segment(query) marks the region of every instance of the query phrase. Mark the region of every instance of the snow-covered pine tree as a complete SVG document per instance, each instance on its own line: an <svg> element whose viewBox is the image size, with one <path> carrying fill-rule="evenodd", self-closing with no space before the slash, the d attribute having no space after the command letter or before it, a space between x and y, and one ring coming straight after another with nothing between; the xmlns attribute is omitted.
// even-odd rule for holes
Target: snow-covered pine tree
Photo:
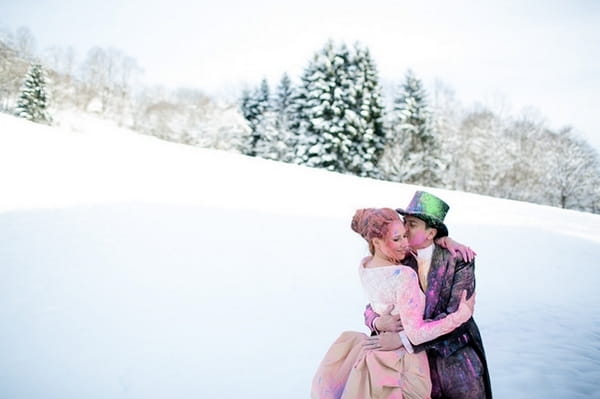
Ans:
<svg viewBox="0 0 600 399"><path fill-rule="evenodd" d="M273 109L276 115L275 125L280 137L279 142L284 145L283 151L280 152L279 160L286 162L294 162L297 141L297 137L294 133L294 128L297 124L297 112L296 93L288 74L284 73L276 90L273 102ZM280 148L282 144L278 144L278 148Z"/></svg>
<svg viewBox="0 0 600 399"><path fill-rule="evenodd" d="M16 115L34 122L50 124L51 118L48 111L49 101L49 95L47 89L48 79L45 71L41 64L37 63L32 63L22 85L21 92L17 104L15 112Z"/></svg>
<svg viewBox="0 0 600 399"><path fill-rule="evenodd" d="M346 131L344 143L351 142L347 146L343 144L341 154L346 171L359 176L377 177L381 176L377 167L383 151L385 142L385 132L383 124L383 106L376 68L368 49L356 43L349 68L348 107L345 111Z"/></svg>
<svg viewBox="0 0 600 399"><path fill-rule="evenodd" d="M273 111L267 111L261 115L255 131L259 139L256 143L255 150L256 156L267 159L279 161L284 161L289 152L289 151L286 141L286 133L289 131L278 129L277 124L278 114Z"/></svg>
<svg viewBox="0 0 600 399"><path fill-rule="evenodd" d="M271 94L269 85L267 79L263 78L257 92L257 97L256 95L258 106L259 111L262 115L262 113L272 110Z"/></svg>
<svg viewBox="0 0 600 399"><path fill-rule="evenodd" d="M344 44L337 46L330 40L322 50L316 53L301 77L302 82L297 99L299 105L298 142L297 160L305 165L346 173L351 173L363 176L374 174L375 167L380 149L378 139L383 140L383 131L380 118L381 114L380 99L375 69L367 51L356 47L352 51Z"/></svg>
<svg viewBox="0 0 600 399"><path fill-rule="evenodd" d="M286 72L284 73L277 87L273 101L273 109L277 115L277 129L289 130L292 125L295 116L294 111L294 89L292 85L292 81Z"/></svg>
<svg viewBox="0 0 600 399"><path fill-rule="evenodd" d="M433 186L438 186L442 183L440 175L443 167L440 154L441 148L432 128L431 114L426 99L426 93L420 80L409 70L406 75L399 94L394 103L392 120L393 124L388 145L382 167L385 171L385 177L390 180Z"/></svg>
<svg viewBox="0 0 600 399"><path fill-rule="evenodd" d="M287 73L284 73L277 87L273 101L273 108L277 115L277 126L279 127L288 128L291 120L293 116L291 112L292 108L294 93L291 81Z"/></svg>
<svg viewBox="0 0 600 399"><path fill-rule="evenodd" d="M312 146L316 145L317 137L310 129L309 98L310 98L308 88L312 86L317 71L316 64L317 54L315 54L308 64L300 78L301 82L294 95L291 106L294 117L292 118L290 128L293 138L295 144L293 154L290 162L296 164L306 164L308 159L308 151Z"/></svg>
<svg viewBox="0 0 600 399"><path fill-rule="evenodd" d="M337 152L340 121L343 112L342 95L340 82L343 78L347 61L334 47L333 41L329 41L322 50L316 53L303 74L299 97L300 105L300 115L299 132L297 152L297 158L300 163L313 167L325 168L331 170L340 171Z"/></svg>
<svg viewBox="0 0 600 399"><path fill-rule="evenodd" d="M250 123L254 115L252 104L252 98L250 90L244 89L240 98L239 105L240 103L240 110L245 119Z"/></svg>
<svg viewBox="0 0 600 399"><path fill-rule="evenodd" d="M240 101L240 106L242 113L247 120L252 131L248 137L248 141L245 147L244 154L252 156L257 156L256 149L257 143L260 139L260 135L257 131L257 127L261 121L263 114L272 109L269 86L267 80L263 79L259 87L252 92L245 90L243 92Z"/></svg>

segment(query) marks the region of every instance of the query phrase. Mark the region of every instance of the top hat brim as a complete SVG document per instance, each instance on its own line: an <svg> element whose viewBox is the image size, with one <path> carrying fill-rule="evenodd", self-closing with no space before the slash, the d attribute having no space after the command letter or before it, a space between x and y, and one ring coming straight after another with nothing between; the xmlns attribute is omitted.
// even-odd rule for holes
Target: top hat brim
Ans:
<svg viewBox="0 0 600 399"><path fill-rule="evenodd" d="M427 214L421 213L408 212L401 208L397 208L396 212L403 216L413 216L418 218L426 222L429 226L434 228L437 230L436 239L442 237L448 236L449 232L445 224L438 219Z"/></svg>

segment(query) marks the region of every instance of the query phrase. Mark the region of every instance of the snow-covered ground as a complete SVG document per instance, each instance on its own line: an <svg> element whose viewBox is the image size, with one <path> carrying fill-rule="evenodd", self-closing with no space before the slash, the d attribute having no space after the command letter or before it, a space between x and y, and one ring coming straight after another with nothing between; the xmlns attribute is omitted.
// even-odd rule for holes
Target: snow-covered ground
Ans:
<svg viewBox="0 0 600 399"><path fill-rule="evenodd" d="M165 142L117 128L108 123L80 117L55 129L0 114L0 398L37 398L308 398L311 377L330 343L344 330L361 330L365 299L358 283L357 264L368 248L348 226L355 209L364 206L406 206L417 187L359 178ZM451 236L477 249L477 319L484 339L496 398L600 398L600 216L457 192L430 189L452 205L447 220Z"/></svg>

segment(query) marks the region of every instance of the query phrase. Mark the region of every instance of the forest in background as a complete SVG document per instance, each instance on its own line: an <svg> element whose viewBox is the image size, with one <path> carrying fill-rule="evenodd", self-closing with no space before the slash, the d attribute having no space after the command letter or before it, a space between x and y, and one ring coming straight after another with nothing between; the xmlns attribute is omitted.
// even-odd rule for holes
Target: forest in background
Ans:
<svg viewBox="0 0 600 399"><path fill-rule="evenodd" d="M482 105L464 106L451 90L439 82L428 94L415 71L400 71L395 87L381 87L375 61L366 46L328 41L309 61L301 76L295 78L284 74L278 82L250 82L248 87L240 89L239 102L228 102L207 96L201 90L189 88L170 89L142 84L143 70L133 58L114 48L93 47L80 62L71 48L55 47L36 52L34 35L26 28L20 28L15 32L0 32L0 111L44 123L61 125L61 116L69 112L89 113L139 132L175 142L227 151L377 179L457 190L596 213L600 213L600 163L597 151L569 127L552 131L539 113L524 111L514 116L502 109Z"/></svg>

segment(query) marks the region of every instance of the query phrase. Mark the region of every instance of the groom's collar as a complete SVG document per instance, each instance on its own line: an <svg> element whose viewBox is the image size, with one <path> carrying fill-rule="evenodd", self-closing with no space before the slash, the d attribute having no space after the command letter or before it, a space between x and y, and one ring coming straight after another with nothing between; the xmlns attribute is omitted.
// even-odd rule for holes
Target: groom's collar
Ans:
<svg viewBox="0 0 600 399"><path fill-rule="evenodd" d="M425 248L417 250L418 257L424 259L431 259L435 245L432 243L431 245Z"/></svg>

